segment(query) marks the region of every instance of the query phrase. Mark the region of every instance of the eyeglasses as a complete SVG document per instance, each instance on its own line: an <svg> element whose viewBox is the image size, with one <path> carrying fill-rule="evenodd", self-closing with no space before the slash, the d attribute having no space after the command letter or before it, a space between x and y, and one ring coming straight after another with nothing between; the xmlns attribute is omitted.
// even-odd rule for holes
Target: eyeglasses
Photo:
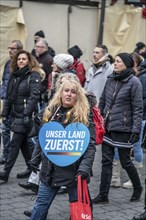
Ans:
<svg viewBox="0 0 146 220"><path fill-rule="evenodd" d="M12 47L8 47L8 50L17 50L17 48Z"/></svg>

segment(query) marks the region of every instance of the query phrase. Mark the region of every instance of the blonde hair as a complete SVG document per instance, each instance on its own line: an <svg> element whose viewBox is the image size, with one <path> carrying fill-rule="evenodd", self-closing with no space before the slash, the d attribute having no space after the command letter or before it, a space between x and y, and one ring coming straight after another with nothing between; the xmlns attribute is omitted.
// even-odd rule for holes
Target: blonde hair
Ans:
<svg viewBox="0 0 146 220"><path fill-rule="evenodd" d="M78 81L72 78L71 79L67 79L61 84L60 85L54 96L45 110L43 119L44 121L48 121L53 115L56 109L62 105L61 98L62 92L65 86L67 85L75 90L77 95L77 100L75 105L69 110L69 114L67 115L67 119L66 124L69 120L69 122L78 122L88 125L89 107L88 101L85 94L85 90L83 89Z"/></svg>
<svg viewBox="0 0 146 220"><path fill-rule="evenodd" d="M66 73L62 73L58 75L58 78L56 83L55 88L56 89L60 87L60 84L64 83L62 82L66 80L71 80L72 79L80 83L79 79L76 74L69 72L64 72Z"/></svg>

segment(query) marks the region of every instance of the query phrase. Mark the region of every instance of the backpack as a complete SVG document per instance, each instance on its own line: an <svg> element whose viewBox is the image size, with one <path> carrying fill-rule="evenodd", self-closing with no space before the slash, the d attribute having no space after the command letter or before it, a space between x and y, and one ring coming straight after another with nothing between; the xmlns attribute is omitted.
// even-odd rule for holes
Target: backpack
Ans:
<svg viewBox="0 0 146 220"><path fill-rule="evenodd" d="M105 133L104 122L102 115L101 116L100 111L98 107L94 106L93 109L93 118L95 125L96 141L96 143L97 145L102 143L104 134Z"/></svg>

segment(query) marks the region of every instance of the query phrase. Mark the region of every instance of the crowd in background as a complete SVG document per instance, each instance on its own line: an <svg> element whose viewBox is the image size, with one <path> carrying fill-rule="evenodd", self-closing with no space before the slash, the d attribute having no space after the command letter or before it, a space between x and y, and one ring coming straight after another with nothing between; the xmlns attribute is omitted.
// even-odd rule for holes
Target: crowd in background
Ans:
<svg viewBox="0 0 146 220"><path fill-rule="evenodd" d="M0 88L0 95L3 102L3 108L1 113L2 119L2 132L3 150L0 159L0 165L4 165L3 171L0 174L0 181L8 182L10 173L17 159L20 148L26 164L26 170L16 175L18 179L28 178L27 182L18 185L25 189L29 189L38 194L33 210L24 212L32 220L38 219L42 220L46 218L50 206L57 193L64 193L68 192L70 202L77 200L76 187L76 179L78 175L89 182L92 171L92 166L94 159L95 151L95 136L92 109L94 103L100 110L105 122L105 133L102 145L101 177L99 193L94 199L90 198L91 204L105 204L109 203L109 193L110 187L121 187L120 171L121 167L126 170L129 180L123 184L123 188L133 188L133 193L129 202L139 201L143 190L140 179L140 173L143 166L143 157L146 147L146 45L142 42L138 42L131 53L123 51L114 58L108 52L108 47L105 45L97 45L93 50L93 55L90 68L86 71L83 63L80 59L83 54L81 48L77 45L72 46L65 52L58 54L51 48L46 39L43 31L38 31L34 36L34 47L31 52L24 50L22 43L18 40L14 40L8 45L9 59L5 64L2 79L2 84ZM38 137L40 124L48 122L52 118L65 126L70 123L75 122L81 122L88 126L90 132L91 138L88 149L77 164L73 164L76 169L70 167L62 169L47 161L45 156L37 157L42 154L39 144ZM146 206L145 212L132 218L136 220L142 220L146 219ZM41 199L47 195L47 203ZM44 203L44 210L42 211L41 203ZM58 172L64 175L59 176Z"/></svg>

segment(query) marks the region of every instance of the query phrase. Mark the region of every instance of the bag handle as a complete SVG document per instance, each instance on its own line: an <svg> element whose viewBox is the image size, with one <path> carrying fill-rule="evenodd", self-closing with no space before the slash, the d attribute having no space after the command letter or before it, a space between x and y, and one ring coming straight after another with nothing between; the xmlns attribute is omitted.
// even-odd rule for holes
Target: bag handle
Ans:
<svg viewBox="0 0 146 220"><path fill-rule="evenodd" d="M77 189L78 197L78 201L82 202L82 187L81 180L81 176L79 175L77 179Z"/></svg>
<svg viewBox="0 0 146 220"><path fill-rule="evenodd" d="M77 188L78 194L78 201L80 201L82 203L86 204L90 204L89 192L88 191L87 181L86 180L82 180L80 175L79 175L77 180L78 182ZM83 202L82 200L83 198Z"/></svg>

